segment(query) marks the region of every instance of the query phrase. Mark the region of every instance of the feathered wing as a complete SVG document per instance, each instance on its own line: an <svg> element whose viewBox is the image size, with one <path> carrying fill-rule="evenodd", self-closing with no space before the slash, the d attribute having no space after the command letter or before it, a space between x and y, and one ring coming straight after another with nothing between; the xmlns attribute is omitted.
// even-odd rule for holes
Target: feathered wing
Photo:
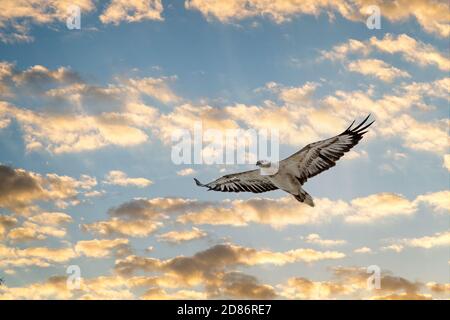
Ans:
<svg viewBox="0 0 450 320"><path fill-rule="evenodd" d="M259 169L254 170L234 174L226 175L214 181L207 184L201 184L198 180L194 178L195 181L198 186L207 187L209 190L225 192L247 192L260 193L274 190L278 189L275 185L271 183L269 179L265 176L261 176L259 173Z"/></svg>
<svg viewBox="0 0 450 320"><path fill-rule="evenodd" d="M375 121L365 124L370 116L369 114L359 125L352 129L354 122L343 132L335 137L309 144L301 150L280 162L280 166L284 166L288 170L294 173L299 180L301 184L305 183L308 179L336 165L336 162L347 152L361 140L363 136L367 131L364 131Z"/></svg>

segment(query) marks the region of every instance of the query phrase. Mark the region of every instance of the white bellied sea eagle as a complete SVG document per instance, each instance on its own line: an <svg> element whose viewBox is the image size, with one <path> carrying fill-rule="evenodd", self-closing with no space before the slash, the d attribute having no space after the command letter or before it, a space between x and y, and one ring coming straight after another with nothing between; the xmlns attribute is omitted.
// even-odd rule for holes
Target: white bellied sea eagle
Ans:
<svg viewBox="0 0 450 320"><path fill-rule="evenodd" d="M278 171L272 175L261 175L261 169L257 169L233 174L226 175L212 182L205 184L194 178L197 185L202 187L206 187L210 190L225 192L247 192L260 193L280 189L294 196L296 200L314 206L313 198L306 191L302 189L302 185L310 178L336 165L336 161L340 158L361 140L367 129L374 121L366 124L370 114L360 124L353 128L352 127L355 121L342 133L331 138L309 144L297 152L278 163ZM262 160L256 162L256 166L263 168L267 168L271 166L271 162Z"/></svg>

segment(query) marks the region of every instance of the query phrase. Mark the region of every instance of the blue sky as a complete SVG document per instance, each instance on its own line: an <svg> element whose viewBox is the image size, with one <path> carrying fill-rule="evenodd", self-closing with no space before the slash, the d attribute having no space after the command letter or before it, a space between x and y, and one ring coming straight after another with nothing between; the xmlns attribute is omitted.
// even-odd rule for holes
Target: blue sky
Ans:
<svg viewBox="0 0 450 320"><path fill-rule="evenodd" d="M34 0L39 6L32 8L20 2L7 2L0 18L0 190L4 193L0 198L0 276L6 281L0 292L3 299L20 298L240 298L449 298L449 176L450 165L448 128L449 102L448 4L436 2L425 12L426 2L399 2L400 9L375 1L381 9L381 30L366 27L365 1L345 1L354 10L348 13L337 3L326 5L310 2L315 14L293 1L291 6L269 6L263 1L129 1L72 1L82 7L81 30L67 30L65 23L67 2L54 1L44 3ZM280 134L280 158L286 157L308 143L338 134L355 119L360 122L369 112L376 121L364 139L333 168L309 180L304 187L316 200L316 208L309 208L280 191L254 195L205 192L194 185L193 176L205 182L226 174L255 167L251 165L176 165L172 163L170 134L177 128L192 130L194 121L202 121L205 128L277 129ZM367 290L365 267L379 265L382 278L381 291ZM68 265L80 266L83 285L79 291L65 287ZM190 272L189 264L195 264L200 272ZM180 269L172 266L180 259Z"/></svg>

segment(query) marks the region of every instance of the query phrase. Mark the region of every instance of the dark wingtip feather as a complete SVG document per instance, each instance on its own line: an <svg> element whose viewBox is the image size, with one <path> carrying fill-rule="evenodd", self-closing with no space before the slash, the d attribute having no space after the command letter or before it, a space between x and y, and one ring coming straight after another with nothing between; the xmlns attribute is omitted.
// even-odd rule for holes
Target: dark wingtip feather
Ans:
<svg viewBox="0 0 450 320"><path fill-rule="evenodd" d="M376 120L374 120L368 124L366 124L367 120L370 118L371 114L369 114L364 120L355 127L353 129L352 127L355 122L354 120L352 123L343 133L355 133L361 135L361 134L366 133L366 131L364 132L363 131L372 125L375 121Z"/></svg>
<svg viewBox="0 0 450 320"><path fill-rule="evenodd" d="M349 131L355 122L355 119L350 125L344 132L345 132Z"/></svg>
<svg viewBox="0 0 450 320"><path fill-rule="evenodd" d="M194 180L197 186L205 187L205 185L201 183L198 179L194 178Z"/></svg>
<svg viewBox="0 0 450 320"><path fill-rule="evenodd" d="M356 132L360 134L363 134L363 131L364 133L368 131L364 131L371 126L375 121L374 119L373 121L363 127L358 129Z"/></svg>
<svg viewBox="0 0 450 320"><path fill-rule="evenodd" d="M364 125L369 118L370 117L370 113L359 125L352 129L352 131L356 131Z"/></svg>

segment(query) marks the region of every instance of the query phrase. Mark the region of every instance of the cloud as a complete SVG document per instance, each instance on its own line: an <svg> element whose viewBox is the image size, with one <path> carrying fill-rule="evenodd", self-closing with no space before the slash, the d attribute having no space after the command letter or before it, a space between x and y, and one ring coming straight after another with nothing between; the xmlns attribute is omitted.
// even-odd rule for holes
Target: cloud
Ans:
<svg viewBox="0 0 450 320"><path fill-rule="evenodd" d="M33 223L29 221L25 221L21 226L10 230L7 236L7 238L13 242L23 242L41 240L45 239L49 236L54 237L61 238L65 237L67 232L66 228L49 225L40 225Z"/></svg>
<svg viewBox="0 0 450 320"><path fill-rule="evenodd" d="M69 68L61 67L51 70L38 64L22 71L17 69L10 62L0 62L0 94L10 98L24 94L36 96L37 101L46 105L45 111L37 111L19 107L4 101L0 101L0 129L5 128L11 124L11 120L15 120L22 129L26 148L28 152L44 149L57 154L71 152L78 152L94 150L110 145L123 146L132 146L144 143L150 138L145 129L155 129L159 112L156 108L145 105L142 101L145 97L150 97L165 104L179 103L181 99L170 89L169 82L175 81L176 77L162 77L126 78L116 77L114 83L103 86L94 85L87 83L76 73Z"/></svg>
<svg viewBox="0 0 450 320"><path fill-rule="evenodd" d="M444 160L443 167L447 169L449 172L450 170L450 154L446 154L445 156L444 154Z"/></svg>
<svg viewBox="0 0 450 320"><path fill-rule="evenodd" d="M205 204L197 209L187 209L186 212L178 216L177 221L183 223L218 225L247 226L250 223L258 223L270 225L278 229L293 224L310 224L328 221L332 218L346 213L349 208L347 203L340 201L333 202L327 199L317 199L316 206L314 211L305 206L299 207L289 196L277 199L256 198L245 200L224 201L212 204Z"/></svg>
<svg viewBox="0 0 450 320"><path fill-rule="evenodd" d="M256 277L239 272L231 272L224 275L223 279L222 290L221 294L236 299L272 299L276 297L276 291L272 286L264 284L260 284Z"/></svg>
<svg viewBox="0 0 450 320"><path fill-rule="evenodd" d="M432 193L428 193L423 195L418 196L415 201L418 203L424 203L432 207L438 212L446 212L450 213L450 191L446 190L445 191L441 191Z"/></svg>
<svg viewBox="0 0 450 320"><path fill-rule="evenodd" d="M287 103L293 104L297 104L302 101L308 101L319 85L318 83L312 82L305 82L307 83L300 87L281 87L279 91L279 98L283 101Z"/></svg>
<svg viewBox="0 0 450 320"><path fill-rule="evenodd" d="M271 286L260 284L255 277L236 272L233 268L240 266L251 266L263 264L281 265L298 261L311 262L327 259L335 259L344 258L344 254L333 251L317 251L310 249L299 249L282 252L275 252L267 250L260 250L229 244L220 244L196 253L192 256L179 256L168 259L147 258L133 255L116 261L115 270L121 277L129 277L136 272L142 271L146 273L159 273L158 279L161 286L176 288L184 287L191 288L198 285L203 285L208 298L222 298L226 297L241 298L254 298L267 299L275 296L274 290ZM162 290L155 288L144 296L148 297L161 298Z"/></svg>
<svg viewBox="0 0 450 320"><path fill-rule="evenodd" d="M56 206L64 208L71 204L78 204L77 196L83 189L88 190L97 183L91 177L84 175L78 180L68 176L61 176L51 173L43 175L21 169L15 169L4 165L0 165L0 206L15 212L25 214L36 209L35 202L40 201L54 201Z"/></svg>
<svg viewBox="0 0 450 320"><path fill-rule="evenodd" d="M407 114L403 114L394 120L391 127L385 126L380 128L381 134L382 134L388 137L399 136L403 139L405 147L419 151L425 151L440 154L446 153L450 145L448 131L447 133L448 121L444 119L431 122L419 122Z"/></svg>
<svg viewBox="0 0 450 320"><path fill-rule="evenodd" d="M3 238L8 230L16 225L18 221L15 217L6 215L0 215L0 239L4 239Z"/></svg>
<svg viewBox="0 0 450 320"><path fill-rule="evenodd" d="M353 251L355 253L363 254L366 253L372 253L372 250L368 247L360 247L362 248L358 248Z"/></svg>
<svg viewBox="0 0 450 320"><path fill-rule="evenodd" d="M407 247L413 248L432 249L432 248L450 246L450 232L443 231L445 232L438 232L432 235L415 238L392 239L386 240L392 244L380 248L383 250L390 250L394 251L398 253L402 251Z"/></svg>
<svg viewBox="0 0 450 320"><path fill-rule="evenodd" d="M371 222L384 219L388 217L403 216L411 216L416 212L417 208L413 201L411 201L401 195L392 193L379 193L365 197L353 199L351 202L352 207L354 208L354 212L344 218L348 223L371 223Z"/></svg>
<svg viewBox="0 0 450 320"><path fill-rule="evenodd" d="M419 203L433 203L437 210L444 209L446 192L437 192L436 194L420 195L411 200L400 194L390 193L379 193L353 199L349 201L339 200L332 200L325 198L316 198L316 208L300 206L290 197L283 197L275 199L265 198L253 198L246 200L226 200L214 202L180 198L155 198L151 199L139 198L129 201L108 210L109 216L126 220L143 220L161 222L169 218L183 224L206 225L226 225L238 227L246 226L252 223L266 224L278 229L291 225L322 224L337 220L341 220L350 224L367 224L379 221L392 222L396 218L411 217L417 212ZM333 240L321 239L319 235L311 234L306 240L320 245L344 244L343 240ZM88 225L90 230L108 230L113 223L102 223ZM116 224L122 224L121 220L117 220ZM110 234L106 231L101 231L102 234Z"/></svg>
<svg viewBox="0 0 450 320"><path fill-rule="evenodd" d="M201 292L193 290L181 290L174 292L169 293L165 290L159 287L154 287L146 291L140 298L146 300L169 300L173 299L180 300L186 300L207 299L208 295L204 292Z"/></svg>
<svg viewBox="0 0 450 320"><path fill-rule="evenodd" d="M96 239L92 240L78 241L75 246L75 251L88 257L100 258L104 258L110 256L114 252L118 255L129 253L129 240L122 238L118 238L116 239L102 239L100 240Z"/></svg>
<svg viewBox="0 0 450 320"><path fill-rule="evenodd" d="M119 235L134 237L143 237L147 236L163 226L163 220L165 220L171 215L175 215L185 211L188 207L195 208L205 205L193 200L178 198L157 198L149 199L137 198L115 207L109 208L108 213L111 218L107 220L90 223L81 225L81 229L85 231L104 236Z"/></svg>
<svg viewBox="0 0 450 320"><path fill-rule="evenodd" d="M287 225L298 224L315 224L326 223L334 219L341 219L350 224L372 223L383 219L414 215L417 210L416 202L409 200L402 195L391 193L381 193L370 195L366 197L356 198L348 202L340 200L316 199L317 205L313 210L304 206L299 207L288 197L276 199L268 199L256 198L245 200L223 201L219 203L201 206L196 210L191 209L177 217L177 221L183 223L218 225L246 226L250 223L268 224L275 228L281 228Z"/></svg>
<svg viewBox="0 0 450 320"><path fill-rule="evenodd" d="M13 267L28 267L32 266L43 267L48 267L53 264L66 262L76 257L77 256L73 249L69 247L65 248L32 247L28 247L24 249L14 248L0 244L0 268Z"/></svg>
<svg viewBox="0 0 450 320"><path fill-rule="evenodd" d="M35 65L23 71L15 70L15 71L11 78L15 85L21 87L31 87L31 88L43 86L43 84L50 83L68 84L80 82L81 80L80 76L69 68L64 67L60 67L54 70L50 70L44 66L40 65Z"/></svg>
<svg viewBox="0 0 450 320"><path fill-rule="evenodd" d="M54 114L21 109L15 107L0 101L0 114L5 114L17 120L23 130L26 148L27 152L45 149L57 154L72 152L78 152L95 150L110 145L122 146L122 147L138 145L148 140L148 136L133 119L129 118L127 113L122 114L106 113L100 115L94 116L79 114ZM148 119L149 113L129 114L134 117L144 116L141 120Z"/></svg>
<svg viewBox="0 0 450 320"><path fill-rule="evenodd" d="M69 2L56 0L34 0L26 1L4 0L2 3L2 10L0 14L0 40L6 43L21 42L30 42L35 39L29 35L29 24L36 24L40 25L53 23L58 21L61 22L66 20L68 16L68 5L76 5L80 7L81 12L86 13L93 11L95 8L94 2L90 0L74 0Z"/></svg>
<svg viewBox="0 0 450 320"><path fill-rule="evenodd" d="M33 283L26 286L20 287L0 287L0 299L9 300L15 300L24 299L31 300L54 299L69 299L72 297L72 293L69 289L67 285L67 276L55 276L50 278L46 281L41 283Z"/></svg>
<svg viewBox="0 0 450 320"><path fill-rule="evenodd" d="M110 145L125 147L135 146L149 141L149 131L166 145L172 144L172 134L181 128L193 131L193 123L197 123L201 118L203 129L217 129L222 132L226 129L278 130L280 140L285 144L295 146L306 144L335 134L347 126L349 122L363 114L371 112L378 121L368 137L379 135L386 139L401 137L404 142L404 146L415 150L444 154L449 146L448 139L447 124L444 119L425 122L418 121L404 112L414 107L424 110L434 108L427 103L430 98L448 100L450 78L444 78L429 82L402 84L394 88L392 93L385 93L381 98L375 99L372 92L353 91L347 92L339 90L316 101L311 98L319 84L310 82L297 87L286 87L276 83L268 83L263 89L276 96L281 105L269 100L265 101L262 106L239 104L239 103L221 108L205 105L198 106L187 103L177 106L168 112L162 113L156 109L140 102L149 78L131 79L118 79L116 84L105 87L95 87L83 84L76 84L76 91L57 93L56 89L49 90L51 96L72 101L74 105L84 105L85 95L110 97L122 106L116 111L110 110L94 114L74 112L55 113L51 112L40 112L19 108L5 102L0 103L0 120L6 127L13 119L18 122L23 132L27 152L45 149L56 154L94 150ZM155 80L149 82L165 83L162 77ZM165 92L156 88L154 92ZM248 113L256 115L249 118Z"/></svg>
<svg viewBox="0 0 450 320"><path fill-rule="evenodd" d="M182 176L186 176L195 174L197 172L194 169L190 168L187 168L177 171L177 175Z"/></svg>
<svg viewBox="0 0 450 320"><path fill-rule="evenodd" d="M387 33L381 40L373 36L367 41L360 41L353 39L335 46L329 51L321 51L321 57L318 59L342 60L347 59L350 54L358 54L366 56L371 52L377 50L383 53L392 54L400 54L404 60L423 66L435 66L444 71L450 71L450 59L444 54L440 52L430 44L426 44L405 34L401 34L397 36ZM363 66L371 68L372 74L381 68L389 70L384 70L384 76L389 72L403 76L407 74L399 74L399 69L393 69L382 62L374 62L379 60L371 59L369 60L360 60L361 62L353 62L355 68L363 63Z"/></svg>
<svg viewBox="0 0 450 320"><path fill-rule="evenodd" d="M53 276L42 282L37 282L19 287L8 287L6 284L0 287L0 299L64 299L101 300L112 299L116 300L131 299L203 299L220 297L258 299L270 299L275 297L275 291L273 287L259 283L255 277L239 272L219 273L215 281L211 280L209 289L205 291L193 290L189 288L177 289L177 284L163 277L142 276L124 277L116 275L108 276L100 276L93 278L82 278L80 289L71 289L67 284L67 276ZM138 291L144 290L143 294Z"/></svg>
<svg viewBox="0 0 450 320"><path fill-rule="evenodd" d="M124 186L136 186L141 188L146 187L154 183L150 180L145 178L129 178L126 173L123 172L118 170L114 170L109 172L106 176L106 181L105 179L104 183L113 185Z"/></svg>
<svg viewBox="0 0 450 320"><path fill-rule="evenodd" d="M169 212L176 213L185 208L191 206L195 208L198 203L194 200L178 198L159 198L147 199L137 198L112 208L108 210L109 215L118 217L122 217L130 219L137 219L141 218L150 219L160 219L166 217Z"/></svg>
<svg viewBox="0 0 450 320"><path fill-rule="evenodd" d="M426 285L430 290L433 294L435 294L439 296L441 296L445 299L450 293L450 283L441 284L439 283L433 282L430 282L426 283Z"/></svg>
<svg viewBox="0 0 450 320"><path fill-rule="evenodd" d="M95 1L89 0L74 0L69 2L56 0L35 0L25 1L5 0L2 4L2 13L0 13L0 41L7 43L24 42L30 42L34 41L34 37L30 35L31 25L50 25L56 22L64 23L69 16L69 5L75 5L79 7L82 15L92 12L96 9L96 5ZM132 23L147 20L151 20L162 21L163 6L160 0L135 0L131 1L119 0L112 0L99 17L100 21L105 24L110 23L116 25L122 22Z"/></svg>
<svg viewBox="0 0 450 320"><path fill-rule="evenodd" d="M413 63L417 63L424 66L429 65L435 65L441 70L446 71L450 71L450 59L438 51L433 46L414 39L405 34L398 35L396 39L392 34L386 34L383 39L380 40L375 37L370 38L370 44L375 48L382 52L391 54L400 53L405 60Z"/></svg>
<svg viewBox="0 0 450 320"><path fill-rule="evenodd" d="M357 53L364 56L368 55L371 51L370 46L365 42L354 39L350 39L346 42L335 45L332 49L328 51L324 50L321 51L321 55L319 60L327 59L332 60L343 60L347 58L351 54L355 54Z"/></svg>
<svg viewBox="0 0 450 320"><path fill-rule="evenodd" d="M376 5L380 8L383 18L393 22L400 22L408 19L414 17L426 32L430 32L442 37L450 36L450 26L448 22L449 17L448 12L448 7L444 2L436 1L432 2L424 1L413 1L403 0L397 1L395 5L389 2L382 1L362 0L349 0L336 2L324 1L314 1L310 0L301 2L294 0L276 0L272 1L260 0L185 0L185 8L192 10L197 10L210 20L211 16L221 22L228 23L254 17L266 17L278 23L283 23L291 20L294 16L309 15L317 16L322 13L326 14L330 17L334 17L335 13L339 13L343 17L351 21L356 21L365 22L370 13L368 10L370 5Z"/></svg>
<svg viewBox="0 0 450 320"><path fill-rule="evenodd" d="M139 22L145 20L155 20L162 21L163 19L161 15L163 11L163 6L160 0L134 0L130 1L124 0L112 0L108 6L100 16L100 21L105 24L111 23L117 25L123 21L130 23L135 22Z"/></svg>
<svg viewBox="0 0 450 320"><path fill-rule="evenodd" d="M88 224L82 224L80 228L84 231L104 236L108 236L117 235L133 237L145 237L151 234L159 228L162 224L162 223L150 220L144 219L128 220L124 220L116 218L112 218L104 221L99 221Z"/></svg>
<svg viewBox="0 0 450 320"><path fill-rule="evenodd" d="M333 251L318 251L311 249L297 249L284 252L275 252L267 250L260 250L229 244L221 244L197 253L193 256L189 257L179 256L171 259L161 260L154 258L148 258L136 256L129 256L116 262L115 270L120 274L124 275L128 275L140 270L148 272L157 271L164 272L176 277L180 280L191 285L199 282L204 276L217 269L220 270L224 268L241 265L246 266L252 266L262 264L267 264L282 265L299 261L308 262L313 262L330 259L339 259L345 257L344 253Z"/></svg>
<svg viewBox="0 0 450 320"><path fill-rule="evenodd" d="M29 218L29 221L39 224L43 225L58 226L69 223L71 223L73 220L71 216L65 213L57 212L43 212Z"/></svg>
<svg viewBox="0 0 450 320"><path fill-rule="evenodd" d="M377 59L362 59L353 61L348 64L347 67L349 71L360 73L364 75L368 75L373 76L383 81L388 82L392 82L395 78L402 77L410 77L409 73L401 70L392 66L381 60Z"/></svg>
<svg viewBox="0 0 450 320"><path fill-rule="evenodd" d="M317 244L317 245L326 247L331 246L335 246L342 245L348 243L344 240L333 240L323 239L317 234L309 234L309 235L305 237L305 242L313 244Z"/></svg>
<svg viewBox="0 0 450 320"><path fill-rule="evenodd" d="M426 236L417 238L409 238L403 239L399 241L402 245L410 247L419 248L430 249L435 247L446 246L450 246L450 232L438 232L430 236Z"/></svg>
<svg viewBox="0 0 450 320"><path fill-rule="evenodd" d="M35 241L45 240L49 237L63 238L67 235L67 230L65 225L73 221L71 217L65 213L53 212L44 212L27 218L20 226L10 229L7 235L8 240L13 243ZM16 225L17 225L17 218L16 221Z"/></svg>
<svg viewBox="0 0 450 320"><path fill-rule="evenodd" d="M280 295L286 298L291 299L326 299L335 296L340 295L344 295L352 292L353 290L350 286L343 284L339 283L335 283L328 281L313 281L303 277L292 277L285 283L287 284L280 285Z"/></svg>
<svg viewBox="0 0 450 320"><path fill-rule="evenodd" d="M393 244L391 245L385 246L381 248L383 250L385 250L383 251L389 250L393 251L397 253L401 252L404 248L404 246L400 244Z"/></svg>
<svg viewBox="0 0 450 320"><path fill-rule="evenodd" d="M181 101L181 98L176 95L169 86L168 83L176 80L176 76L171 77L167 77L155 78L149 77L132 79L125 80L124 83L129 91L135 92L149 96L163 103L168 104L179 102Z"/></svg>
<svg viewBox="0 0 450 320"><path fill-rule="evenodd" d="M179 243L193 240L203 238L207 236L206 232L197 228L193 227L192 230L174 231L170 231L166 233L158 235L157 237L159 241L164 241L172 243Z"/></svg>

